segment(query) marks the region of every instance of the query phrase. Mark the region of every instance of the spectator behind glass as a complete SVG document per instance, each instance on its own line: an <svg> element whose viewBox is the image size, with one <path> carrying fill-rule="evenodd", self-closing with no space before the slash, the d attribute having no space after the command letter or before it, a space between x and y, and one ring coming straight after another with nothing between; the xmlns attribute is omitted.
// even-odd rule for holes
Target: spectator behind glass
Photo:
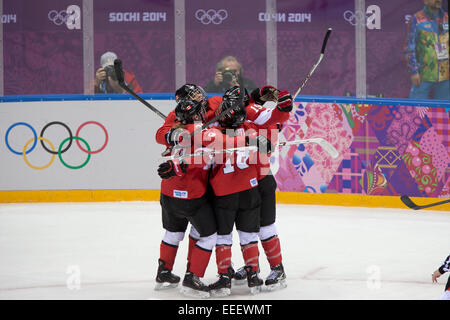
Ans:
<svg viewBox="0 0 450 320"><path fill-rule="evenodd" d="M406 60L411 76L412 86L410 92L409 98L416 99L426 99L430 98L446 100L450 100L449 61L449 36L448 13L444 12L442 8L442 0L424 0L425 7L414 15L409 23L405 49Z"/></svg>
<svg viewBox="0 0 450 320"><path fill-rule="evenodd" d="M101 57L100 62L101 66L96 72L94 83L94 87L95 93L123 93L126 91L119 85L114 69L114 60L117 59L117 55L112 52L105 52ZM135 78L134 74L123 69L124 74L124 78L126 85L136 93L144 93L141 87Z"/></svg>
<svg viewBox="0 0 450 320"><path fill-rule="evenodd" d="M224 93L228 89L234 86L238 86L242 79L244 87L247 89L248 93L252 91L257 87L253 81L247 78L243 77L243 70L241 65L234 56L227 56L222 59L217 63L216 67L216 71L214 79L207 83L207 84L204 88L206 92L213 93Z"/></svg>

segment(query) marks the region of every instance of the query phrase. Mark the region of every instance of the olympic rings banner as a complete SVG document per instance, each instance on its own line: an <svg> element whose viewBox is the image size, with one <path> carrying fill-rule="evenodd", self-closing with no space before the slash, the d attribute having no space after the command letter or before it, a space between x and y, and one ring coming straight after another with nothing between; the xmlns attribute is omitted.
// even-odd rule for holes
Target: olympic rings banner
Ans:
<svg viewBox="0 0 450 320"><path fill-rule="evenodd" d="M62 165L70 169L80 169L87 165L92 155L101 152L106 148L108 141L108 133L104 125L96 121L87 121L80 125L76 131L76 135L74 137L71 130L64 122L57 121L53 121L46 124L42 129L39 136L37 136L37 132L29 123L23 122L17 122L11 125L7 130L5 136L5 143L8 149L13 153L22 156L26 164L31 168L38 170L46 169L52 164L57 154ZM91 148L87 141L79 136L81 128L89 124L94 124L100 127L103 131L105 135L105 142L100 148L94 151ZM24 126L30 129L33 137L25 143L21 151L16 151L10 144L9 139L11 131L18 126ZM87 157L85 161L79 165L70 165L65 161L63 159L62 154L68 151L71 147L74 140L76 141L76 144L81 151L87 154ZM26 156L36 148L38 140L39 140L43 149L51 155L49 162L47 164L40 166L36 166L30 163L30 162ZM59 125L66 129L69 136L62 141L56 149L54 145L51 141L44 137L44 133L49 127ZM84 148L80 143L80 141L84 143Z"/></svg>
<svg viewBox="0 0 450 320"><path fill-rule="evenodd" d="M154 137L157 129L162 125L162 120L135 100L128 101L59 101L2 103L0 122L0 190L103 190L160 189L160 182L156 170L163 147L156 144ZM157 100L151 103L167 115L174 107L174 102Z"/></svg>

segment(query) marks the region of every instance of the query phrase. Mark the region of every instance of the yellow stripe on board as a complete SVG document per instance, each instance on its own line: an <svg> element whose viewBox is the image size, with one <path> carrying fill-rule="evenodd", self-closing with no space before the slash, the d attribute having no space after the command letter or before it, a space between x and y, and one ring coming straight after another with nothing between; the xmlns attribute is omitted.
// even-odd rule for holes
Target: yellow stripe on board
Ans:
<svg viewBox="0 0 450 320"><path fill-rule="evenodd" d="M98 202L121 201L159 201L160 195L160 190L42 190L34 191L0 191L0 203L13 203L36 202Z"/></svg>
<svg viewBox="0 0 450 320"><path fill-rule="evenodd" d="M323 194L311 193L285 192L277 192L277 203L292 204L324 205L340 206L359 207L390 208L399 208L403 209L407 208L400 199L400 196L375 196L352 194L335 194L327 193ZM411 197L414 202L419 205L425 205L445 200L440 198L433 198ZM423 209L424 210L450 211L450 202L449 204L439 205L434 207Z"/></svg>
<svg viewBox="0 0 450 320"><path fill-rule="evenodd" d="M31 191L0 191L0 203L21 203L44 202L99 202L122 201L159 201L160 195L160 190L38 190ZM328 193L322 194L291 192L277 192L277 203L290 204L321 205L327 205L357 207L394 208L407 208L401 201L399 196L375 196L348 194L334 194ZM419 205L426 205L444 200L439 198L430 198L412 197L411 199ZM450 211L450 203L424 209L427 210Z"/></svg>

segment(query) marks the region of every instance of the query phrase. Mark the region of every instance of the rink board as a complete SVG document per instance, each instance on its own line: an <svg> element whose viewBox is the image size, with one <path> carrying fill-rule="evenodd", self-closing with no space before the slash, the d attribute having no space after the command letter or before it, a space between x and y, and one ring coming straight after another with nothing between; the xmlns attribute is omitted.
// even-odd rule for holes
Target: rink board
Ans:
<svg viewBox="0 0 450 320"><path fill-rule="evenodd" d="M329 204L350 206L403 207L398 195L405 194L416 199L421 205L438 201L449 196L450 173L448 103L438 105L434 102L404 106L405 101L396 102L379 99L375 101L327 97L303 98L302 102L298 104L285 124L280 136L287 140L323 136L339 151L339 157L334 160L317 145L292 146L283 148L272 168L278 187L278 203ZM26 202L159 201L160 178L155 174L163 147L155 142L155 133L164 121L142 104L126 95L101 95L76 97L66 96L40 99L23 96L20 100L3 98L1 106L0 129L1 142L0 147L0 202ZM422 160L431 165L429 177L421 171L420 176L415 176L412 146L416 146ZM166 115L174 108L174 101L167 97L153 99L147 94L148 101ZM407 123L412 131L406 136L398 136L396 129L402 129ZM434 209L449 211L449 206L439 206ZM75 137L70 145L70 136Z"/></svg>

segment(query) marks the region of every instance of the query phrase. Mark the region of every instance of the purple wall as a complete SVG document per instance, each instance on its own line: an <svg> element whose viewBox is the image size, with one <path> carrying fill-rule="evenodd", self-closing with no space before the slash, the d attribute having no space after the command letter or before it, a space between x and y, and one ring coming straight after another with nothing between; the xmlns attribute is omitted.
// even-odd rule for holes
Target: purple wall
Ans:
<svg viewBox="0 0 450 320"><path fill-rule="evenodd" d="M326 1L296 1L282 0L277 2L277 11L286 14L286 22L281 22L277 24L278 52L278 86L295 92L319 57L323 39L328 28L334 28L326 48L326 55L314 74L314 80L309 81L302 91L302 94L311 95L332 95L343 96L346 90L355 91L355 44L354 29L342 19L342 12L349 10L354 10L353 1L346 0ZM311 20L303 18L304 22L296 22L296 13L305 13L311 15Z"/></svg>
<svg viewBox="0 0 450 320"><path fill-rule="evenodd" d="M3 14L7 16L15 15L15 19L3 24L4 48L4 95L36 94L83 93L83 87L83 59L82 29L68 29L67 25L60 20L65 18L65 10L70 5L78 5L80 9L82 0L63 0L23 1L4 1ZM62 16L55 18L57 13L63 11ZM49 16L56 19L50 20Z"/></svg>
<svg viewBox="0 0 450 320"><path fill-rule="evenodd" d="M410 76L407 70L404 55L405 36L407 31L407 26L405 16L413 14L423 8L423 1L409 1L405 4L400 1L373 0L369 3L382 7L381 25L381 29L368 30L366 34L367 80L367 89L368 93L373 95L381 93L386 97L408 98L411 85Z"/></svg>
<svg viewBox="0 0 450 320"><path fill-rule="evenodd" d="M198 83L204 86L208 82L214 78L216 64L219 60L228 55L235 56L241 64L244 70L243 75L251 79L259 86L264 84L266 80L266 38L265 23L257 21L255 12L265 11L265 1L251 3L238 0L230 0L225 2L201 0L191 0L186 7L186 56L187 64L186 73L188 82ZM226 11L225 19L209 23L208 19L202 21L195 16L201 17L199 10L209 11L209 9Z"/></svg>
<svg viewBox="0 0 450 320"><path fill-rule="evenodd" d="M100 68L100 56L107 51L113 51L122 59L124 69L134 73L137 80L145 92L170 92L174 90L175 84L175 67L174 34L173 1L155 1L133 0L126 1L110 0L94 0L94 49L95 69ZM131 12L134 14L127 17L122 14L126 12ZM124 19L135 20L123 23ZM160 13L159 17L156 13Z"/></svg>
<svg viewBox="0 0 450 320"><path fill-rule="evenodd" d="M4 21L4 95L28 94L83 93L83 29L71 28L60 19L66 19L66 7L76 5L82 10L82 0L42 0L38 2L22 0L4 1L3 13L7 17L14 14L14 20ZM301 94L342 96L347 92L355 94L355 45L354 22L351 18L354 11L354 0L277 0L277 39L278 87L292 91L296 90L318 57L323 37L328 27L333 27L333 32L327 47L326 56ZM175 47L174 0L94 0L94 67L98 68L101 54L106 51L115 51L123 61L124 68L134 73L144 92L173 92L175 88ZM213 78L216 63L226 55L235 55L244 67L244 75L254 81L258 86L265 84L267 76L266 25L265 20L275 18L266 15L265 1L227 1L185 0L186 81L204 85ZM369 95L381 94L385 97L406 98L410 88L410 81L403 55L407 16L423 8L423 0L366 0L366 6L376 5L380 8L379 25L374 28L367 28L366 37L367 53L367 91ZM216 17L216 21L201 20L199 10L226 10L226 18ZM63 15L55 18L54 11ZM448 10L445 0L443 9Z"/></svg>

